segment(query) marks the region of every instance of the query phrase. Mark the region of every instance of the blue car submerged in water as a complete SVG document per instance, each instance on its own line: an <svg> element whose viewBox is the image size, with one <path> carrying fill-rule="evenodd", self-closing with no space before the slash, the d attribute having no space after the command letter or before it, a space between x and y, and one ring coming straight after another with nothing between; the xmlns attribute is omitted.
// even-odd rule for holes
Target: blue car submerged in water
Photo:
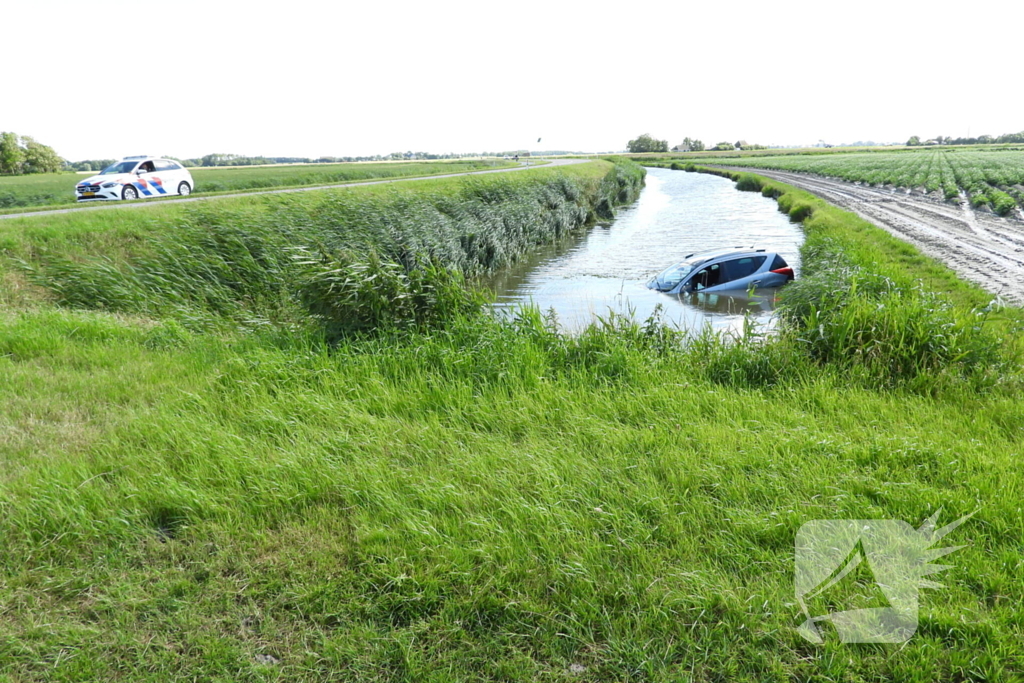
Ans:
<svg viewBox="0 0 1024 683"><path fill-rule="evenodd" d="M681 262L668 268L647 283L648 288L671 294L741 290L780 286L794 279L795 273L780 254L762 249L735 247L717 249L690 254Z"/></svg>

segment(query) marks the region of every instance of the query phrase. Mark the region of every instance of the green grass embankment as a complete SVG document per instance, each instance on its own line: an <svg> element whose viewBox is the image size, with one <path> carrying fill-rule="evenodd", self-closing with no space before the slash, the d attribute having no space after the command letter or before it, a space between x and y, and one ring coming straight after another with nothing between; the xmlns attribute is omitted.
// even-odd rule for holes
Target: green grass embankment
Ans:
<svg viewBox="0 0 1024 683"><path fill-rule="evenodd" d="M195 193L200 196L281 188L292 188L347 183L376 179L421 177L511 167L518 164L501 160L460 160L433 162L314 164L269 166L212 168L189 168L195 182ZM74 193L75 186L90 175L73 173L0 176L0 214L77 205ZM142 201L159 201L161 197Z"/></svg>
<svg viewBox="0 0 1024 683"><path fill-rule="evenodd" d="M153 315L174 315L192 322L227 320L305 320L309 312L295 305L314 260L324 265L365 261L370 251L411 271L432 262L470 277L509 265L535 245L548 242L602 217L611 217L615 204L633 200L644 182L640 167L597 162L566 170L540 169L513 174L416 181L396 186L374 186L294 194L225 199L210 204L154 206L145 212L119 211L8 219L0 233L0 248L9 260L8 279L23 286L5 288L9 299L17 291L30 296L34 286L47 291L44 299L60 305Z"/></svg>
<svg viewBox="0 0 1024 683"><path fill-rule="evenodd" d="M1018 362L1024 347L1019 339L1024 317L1020 309L997 304L994 296L957 276L952 270L865 220L794 187L749 173L689 165L685 170L705 172L733 179L740 191L755 191L776 199L780 211L801 222L806 236L802 249L803 277L782 292L788 335L795 336L809 356L862 375L870 375L881 384L909 382L921 388L950 378L950 370L961 377L980 371L994 381L1001 375L1001 358L1008 358L1011 365Z"/></svg>
<svg viewBox="0 0 1024 683"><path fill-rule="evenodd" d="M352 218L419 216L415 196L368 189L355 206L338 190L301 205L255 198L143 220L124 214L122 225L0 225L6 252L43 272L57 255L72 266L41 280L5 261L6 309L0 319L0 676L15 680L311 680L864 681L1010 680L1021 675L1021 477L1018 459L1024 437L1020 371L1001 344L991 357L937 371L923 364L881 383L876 359L900 357L898 346L844 361L814 353L799 334L729 343L707 334L683 346L668 329L614 320L569 338L547 329L536 311L507 322L459 311L440 326L362 330L327 343L322 328L299 316L302 287L253 288L232 278L271 282L247 266L276 227L291 237L336 235L330 258L374 252L390 257L406 223ZM942 505L944 522L981 508L946 544L969 544L949 558L944 590L923 592L918 632L906 646L809 644L794 629L803 620L793 596L793 541L807 520L894 518L917 524ZM489 207L512 234L558 208L527 201L530 188L501 185L510 204L471 199L477 213ZM167 231L177 225L193 259L192 284L159 285ZM637 183L609 179L607 164L569 172L584 186L590 207ZM88 289L124 292L124 305L85 298ZM561 170L537 197L565 196ZM863 601L870 584L853 584L838 596ZM826 264L808 247L804 267L824 271ZM82 300L55 306L54 298L76 287ZM851 605L838 601L811 605L817 614ZM299 269L281 280L301 284L310 273ZM244 227L254 239L228 251ZM102 253L112 272L94 270Z"/></svg>

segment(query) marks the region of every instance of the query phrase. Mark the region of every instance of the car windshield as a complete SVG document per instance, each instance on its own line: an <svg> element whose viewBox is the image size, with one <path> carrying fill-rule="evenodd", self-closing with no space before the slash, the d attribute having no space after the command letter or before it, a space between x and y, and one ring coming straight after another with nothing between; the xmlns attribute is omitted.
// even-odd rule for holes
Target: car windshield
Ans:
<svg viewBox="0 0 1024 683"><path fill-rule="evenodd" d="M681 281L693 270L694 266L692 262L683 262L667 269L660 274L657 278L658 289L665 291L672 289Z"/></svg>
<svg viewBox="0 0 1024 683"><path fill-rule="evenodd" d="M114 164L108 167L101 172L101 175L129 173L135 166L137 162L133 161L123 161Z"/></svg>

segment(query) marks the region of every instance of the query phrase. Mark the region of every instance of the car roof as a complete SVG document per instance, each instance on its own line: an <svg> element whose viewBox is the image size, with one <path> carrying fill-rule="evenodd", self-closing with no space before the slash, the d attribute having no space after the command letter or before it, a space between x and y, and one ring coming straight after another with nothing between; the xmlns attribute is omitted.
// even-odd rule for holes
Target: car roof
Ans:
<svg viewBox="0 0 1024 683"><path fill-rule="evenodd" d="M734 247L730 248L716 248L692 253L686 256L680 263L690 263L694 265L702 264L717 259L725 257L750 255L753 256L774 254L774 251L769 251L752 247Z"/></svg>
<svg viewBox="0 0 1024 683"><path fill-rule="evenodd" d="M715 258L727 255L751 253L769 253L764 249L757 249L753 247L745 247L740 246L736 247L720 247L691 253L684 257L684 260L696 257L700 257L706 259Z"/></svg>

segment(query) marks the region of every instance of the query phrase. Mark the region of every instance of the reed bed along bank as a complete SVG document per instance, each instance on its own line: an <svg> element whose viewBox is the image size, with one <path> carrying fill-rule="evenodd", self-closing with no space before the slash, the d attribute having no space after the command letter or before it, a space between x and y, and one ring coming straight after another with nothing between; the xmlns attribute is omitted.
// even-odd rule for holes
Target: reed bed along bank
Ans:
<svg viewBox="0 0 1024 683"><path fill-rule="evenodd" d="M681 344L678 334L656 323L609 318L574 336L560 334L535 310L503 322L463 305L457 278L483 265L462 253L468 268L455 269L386 249L396 233L367 231L335 244L312 206L239 202L202 215L210 251L236 279L261 241L218 246L237 226L279 223L318 239L299 259L279 257L294 287L249 287L226 276L176 298L148 280L164 266L160 233L181 216L113 226L19 224L1 237L7 256L0 330L0 675L13 680L303 680L864 681L1011 680L1021 675L1021 477L1017 455L1024 439L1019 367L1012 363L1014 312L993 310L979 327L998 341L993 356L943 369L914 361L886 382L882 367L906 354L898 338L861 360L848 334L835 332L823 351L800 333L727 339L707 333ZM948 544L968 544L950 558L944 589L922 593L919 630L905 646L810 644L795 632L802 619L793 594L793 543L798 528L810 519L902 519L916 526L941 506L943 522L979 510ZM811 205L804 218L808 282L841 253L849 279L829 278L790 299L795 319L828 314L833 289L843 310L865 293L890 307L890 268L902 263L911 288L946 276L867 230L827 223L828 206ZM301 285L318 276L330 306L372 277L386 279L382 318L353 331L303 323ZM55 302L60 292L41 275L57 255L101 294L125 290L123 304ZM603 196L637 183L635 169L597 165L578 176ZM441 319L420 321L405 298L439 292ZM870 580L856 579L825 610L869 594ZM966 290L941 294L959 312L985 297ZM116 273L110 281L91 276L101 254ZM857 325L873 321L858 307Z"/></svg>
<svg viewBox="0 0 1024 683"><path fill-rule="evenodd" d="M449 179L416 185L253 198L191 208L157 207L144 217L117 215L113 228L109 217L78 216L55 222L25 219L23 231L11 231L0 243L12 265L29 283L46 291L46 299L58 305L159 316L173 314L186 321L258 320L299 322L310 312L299 304L313 302L314 292L330 281L336 289L348 281L370 281L383 264L393 263L403 273L423 273L429 264L455 272L460 279L511 265L531 248L554 240L613 213L615 205L634 200L643 184L643 169L630 162L599 162L577 171L559 172L542 169L525 174ZM369 296L386 289L370 287L360 291ZM62 221L75 226L62 231Z"/></svg>

